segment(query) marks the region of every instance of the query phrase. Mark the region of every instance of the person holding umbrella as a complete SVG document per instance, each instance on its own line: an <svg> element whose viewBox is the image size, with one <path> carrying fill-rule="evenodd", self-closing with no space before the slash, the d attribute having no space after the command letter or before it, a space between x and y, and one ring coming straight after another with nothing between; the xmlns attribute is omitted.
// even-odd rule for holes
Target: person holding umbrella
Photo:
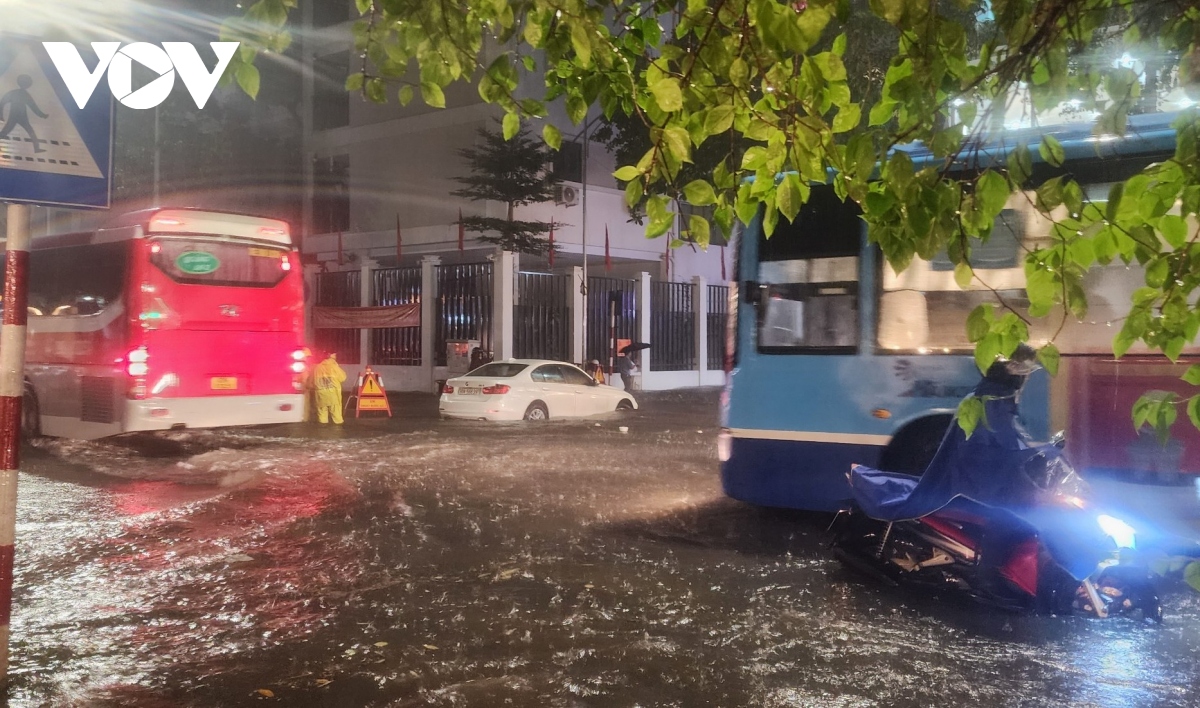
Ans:
<svg viewBox="0 0 1200 708"><path fill-rule="evenodd" d="M621 378L623 386L626 391L632 392L636 389L635 380L635 374L638 368L635 359L637 352L643 349L649 348L650 344L634 342L623 347L618 351L615 367Z"/></svg>

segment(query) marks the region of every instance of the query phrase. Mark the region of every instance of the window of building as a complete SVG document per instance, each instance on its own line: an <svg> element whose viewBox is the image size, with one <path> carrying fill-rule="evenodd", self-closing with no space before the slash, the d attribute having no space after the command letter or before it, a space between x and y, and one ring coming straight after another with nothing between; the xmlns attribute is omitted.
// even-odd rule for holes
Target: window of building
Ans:
<svg viewBox="0 0 1200 708"><path fill-rule="evenodd" d="M351 3L345 0L322 0L312 3L312 26L316 28L327 27L343 23L351 19Z"/></svg>
<svg viewBox="0 0 1200 708"><path fill-rule="evenodd" d="M338 156L316 158L314 166L313 222L310 229L312 233L330 233L350 230L349 155Z"/></svg>
<svg viewBox="0 0 1200 708"><path fill-rule="evenodd" d="M317 131L349 126L349 106L350 94L345 89L345 83L349 70L349 52L342 52L317 58L313 63L314 81L313 104L313 129Z"/></svg>
<svg viewBox="0 0 1200 708"><path fill-rule="evenodd" d="M561 144L560 150L554 152L553 163L553 170L557 180L583 183L583 158L582 143L568 141Z"/></svg>

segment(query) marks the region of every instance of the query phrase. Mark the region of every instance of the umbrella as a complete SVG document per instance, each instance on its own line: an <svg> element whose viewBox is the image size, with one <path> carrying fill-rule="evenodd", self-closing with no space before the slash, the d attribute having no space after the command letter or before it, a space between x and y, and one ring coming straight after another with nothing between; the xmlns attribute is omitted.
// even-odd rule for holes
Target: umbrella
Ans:
<svg viewBox="0 0 1200 708"><path fill-rule="evenodd" d="M649 343L634 342L623 347L619 351L620 354L628 354L652 347Z"/></svg>

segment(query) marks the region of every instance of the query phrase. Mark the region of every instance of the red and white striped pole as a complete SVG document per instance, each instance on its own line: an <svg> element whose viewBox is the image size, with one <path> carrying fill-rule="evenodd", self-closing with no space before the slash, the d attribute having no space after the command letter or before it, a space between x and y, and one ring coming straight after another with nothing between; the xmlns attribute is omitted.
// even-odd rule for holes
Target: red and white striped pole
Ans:
<svg viewBox="0 0 1200 708"><path fill-rule="evenodd" d="M2 326L0 330L0 682L7 684L8 677L10 620L12 604L15 531L22 403L24 389L24 368L27 314L27 281L29 266L30 224L30 206L11 204L7 208L7 234Z"/></svg>

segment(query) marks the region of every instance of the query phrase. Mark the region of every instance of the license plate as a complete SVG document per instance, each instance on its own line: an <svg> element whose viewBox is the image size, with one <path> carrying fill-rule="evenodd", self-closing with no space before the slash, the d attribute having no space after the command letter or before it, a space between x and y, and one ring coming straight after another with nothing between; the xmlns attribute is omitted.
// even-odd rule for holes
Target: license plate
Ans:
<svg viewBox="0 0 1200 708"><path fill-rule="evenodd" d="M213 377L211 380L210 386L212 390L236 390L238 387L238 381L236 377Z"/></svg>
<svg viewBox="0 0 1200 708"><path fill-rule="evenodd" d="M480 395L481 389L477 387L473 388L463 387L458 390L461 395Z"/></svg>

